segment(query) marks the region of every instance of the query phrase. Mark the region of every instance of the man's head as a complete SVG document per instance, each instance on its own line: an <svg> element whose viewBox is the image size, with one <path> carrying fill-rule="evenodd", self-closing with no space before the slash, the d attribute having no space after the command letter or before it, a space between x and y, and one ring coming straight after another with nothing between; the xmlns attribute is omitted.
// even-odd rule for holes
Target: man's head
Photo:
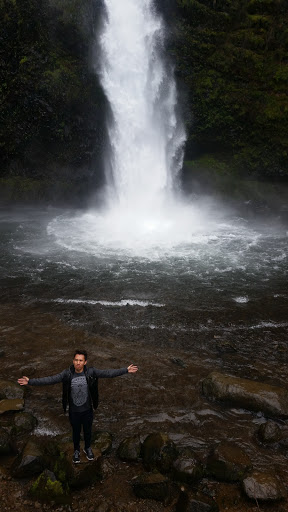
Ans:
<svg viewBox="0 0 288 512"><path fill-rule="evenodd" d="M73 363L76 373L81 373L83 370L87 362L87 352L84 350L80 350L76 349L74 353Z"/></svg>

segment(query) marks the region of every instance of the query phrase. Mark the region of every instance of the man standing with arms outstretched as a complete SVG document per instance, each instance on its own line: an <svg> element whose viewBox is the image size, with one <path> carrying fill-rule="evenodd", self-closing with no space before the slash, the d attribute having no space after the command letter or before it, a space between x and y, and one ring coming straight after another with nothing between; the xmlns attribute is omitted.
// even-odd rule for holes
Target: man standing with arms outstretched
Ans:
<svg viewBox="0 0 288 512"><path fill-rule="evenodd" d="M78 349L74 353L73 364L67 369L56 375L46 377L29 379L26 375L18 379L19 385L49 385L62 382L63 386L62 402L65 413L69 403L69 417L72 428L74 448L73 463L80 463L80 438L81 428L83 425L84 441L85 445L84 452L88 460L94 460L94 455L91 448L91 442L93 415L93 407L96 408L98 404L98 389L97 384L98 378L110 378L120 376L129 373L136 373L138 369L135 365L131 364L128 368L101 370L94 367L86 367L87 361L87 351Z"/></svg>

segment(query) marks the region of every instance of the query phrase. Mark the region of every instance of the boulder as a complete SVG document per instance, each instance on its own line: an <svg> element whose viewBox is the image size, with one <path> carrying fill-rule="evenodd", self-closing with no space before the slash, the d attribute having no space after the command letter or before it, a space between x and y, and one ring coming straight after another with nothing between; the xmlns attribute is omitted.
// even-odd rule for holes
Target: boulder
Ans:
<svg viewBox="0 0 288 512"><path fill-rule="evenodd" d="M241 481L252 468L252 464L248 455L238 446L228 442L223 442L213 449L207 460L206 473L221 481L233 482L236 481Z"/></svg>
<svg viewBox="0 0 288 512"><path fill-rule="evenodd" d="M218 512L219 510L217 503L211 498L201 493L197 493L189 492L182 488L177 502L175 506L175 512Z"/></svg>
<svg viewBox="0 0 288 512"><path fill-rule="evenodd" d="M18 434L28 433L32 431L35 427L37 424L37 420L32 414L24 412L22 412L14 416L14 424L13 433Z"/></svg>
<svg viewBox="0 0 288 512"><path fill-rule="evenodd" d="M173 463L176 459L178 455L176 447L172 440L170 440L167 434L161 433L153 433L148 435L144 442L142 446L142 453L143 463L146 470L150 471L156 469L161 472L165 473L169 472L172 468Z"/></svg>
<svg viewBox="0 0 288 512"><path fill-rule="evenodd" d="M18 384L13 381L8 381L0 379L0 400L7 399L23 399L24 397L24 389Z"/></svg>
<svg viewBox="0 0 288 512"><path fill-rule="evenodd" d="M24 399L18 399L4 399L0 401L0 414L2 414L6 412L15 411L19 411L23 409L24 407Z"/></svg>
<svg viewBox="0 0 288 512"><path fill-rule="evenodd" d="M55 466L55 474L60 481L66 481L72 489L77 489L84 488L102 480L103 476L102 461L102 455L100 451L93 449L95 459L92 461L88 461L83 453L81 453L81 464L75 464L72 462L73 450L70 443L62 452L62 460L61 465L58 464L59 468ZM60 468L62 468L62 475L60 469Z"/></svg>
<svg viewBox="0 0 288 512"><path fill-rule="evenodd" d="M92 448L96 450L98 450L103 454L105 454L112 450L112 436L109 432L103 431L97 431L93 433L92 440Z"/></svg>
<svg viewBox="0 0 288 512"><path fill-rule="evenodd" d="M216 372L212 372L204 380L202 384L202 389L205 396L210 399L223 401L228 403L229 405L239 407L253 411L260 412L269 416L288 417L288 391L283 388L251 380L234 377Z"/></svg>
<svg viewBox="0 0 288 512"><path fill-rule="evenodd" d="M69 488L80 489L94 484L94 483L103 479L102 457L100 451L93 449L95 457L94 461L88 461L85 454L81 451L79 464L74 464L72 460L74 451L72 443L64 443L59 440L48 440L48 442L42 442L42 451L44 455L45 467L50 469L54 474L57 480L62 484L64 491Z"/></svg>
<svg viewBox="0 0 288 512"><path fill-rule="evenodd" d="M186 455L187 454L182 454L174 461L173 466L173 479L179 482L187 483L188 484L192 484L202 478L204 474L204 470L202 465L195 457Z"/></svg>
<svg viewBox="0 0 288 512"><path fill-rule="evenodd" d="M13 476L17 478L28 478L32 476L40 474L45 468L45 464L43 455L42 451L38 445L33 441L29 440L25 446L23 451L21 455L17 458L13 466L12 471Z"/></svg>
<svg viewBox="0 0 288 512"><path fill-rule="evenodd" d="M119 446L117 451L117 455L121 460L128 461L136 461L140 458L141 454L141 443L139 435L135 435L127 438L122 441Z"/></svg>
<svg viewBox="0 0 288 512"><path fill-rule="evenodd" d="M280 480L273 474L267 472L253 471L254 472L243 480L243 487L246 494L249 498L260 501L278 501L287 498L287 492L284 486Z"/></svg>
<svg viewBox="0 0 288 512"><path fill-rule="evenodd" d="M153 499L165 503L169 502L171 495L171 483L169 479L165 476L156 471L151 473L144 473L140 475L133 478L132 482L133 491L136 496L140 498L147 499Z"/></svg>
<svg viewBox="0 0 288 512"><path fill-rule="evenodd" d="M267 421L261 425L258 431L258 438L259 438L261 442L269 444L275 443L281 440L282 438L282 433L280 428L275 422L271 421Z"/></svg>
<svg viewBox="0 0 288 512"><path fill-rule="evenodd" d="M4 455L8 454L12 452L11 445L11 441L9 433L3 428L0 427L0 455Z"/></svg>
<svg viewBox="0 0 288 512"><path fill-rule="evenodd" d="M64 489L62 484L56 477L54 473L46 469L40 475L37 479L32 485L29 492L30 495L40 501L49 502L53 501L53 503L58 504L65 504L70 503L71 499L68 493Z"/></svg>

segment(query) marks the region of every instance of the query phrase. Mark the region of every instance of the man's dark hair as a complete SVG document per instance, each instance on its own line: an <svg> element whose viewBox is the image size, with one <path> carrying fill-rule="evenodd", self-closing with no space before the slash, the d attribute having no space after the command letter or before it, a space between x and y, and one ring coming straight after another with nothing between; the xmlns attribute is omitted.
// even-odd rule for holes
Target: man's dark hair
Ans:
<svg viewBox="0 0 288 512"><path fill-rule="evenodd" d="M77 349L76 351L75 349L74 355L74 359L77 354L80 355L84 355L85 361L87 361L88 355L86 350Z"/></svg>

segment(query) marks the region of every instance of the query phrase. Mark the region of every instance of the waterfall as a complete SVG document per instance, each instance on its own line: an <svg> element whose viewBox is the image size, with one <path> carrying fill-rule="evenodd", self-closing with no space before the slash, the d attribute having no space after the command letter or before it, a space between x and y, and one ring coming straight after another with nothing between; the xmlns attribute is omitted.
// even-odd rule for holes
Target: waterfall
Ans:
<svg viewBox="0 0 288 512"><path fill-rule="evenodd" d="M104 0L106 10L104 24L100 38L100 80L111 107L112 118L109 122L108 129L110 142L109 153L106 157L106 176L109 193L110 205L125 211L150 211L159 208L159 204L173 191L182 162L182 150L185 139L184 130L176 115L177 93L171 65L164 59L165 39L165 29L163 19L156 13L152 0Z"/></svg>

